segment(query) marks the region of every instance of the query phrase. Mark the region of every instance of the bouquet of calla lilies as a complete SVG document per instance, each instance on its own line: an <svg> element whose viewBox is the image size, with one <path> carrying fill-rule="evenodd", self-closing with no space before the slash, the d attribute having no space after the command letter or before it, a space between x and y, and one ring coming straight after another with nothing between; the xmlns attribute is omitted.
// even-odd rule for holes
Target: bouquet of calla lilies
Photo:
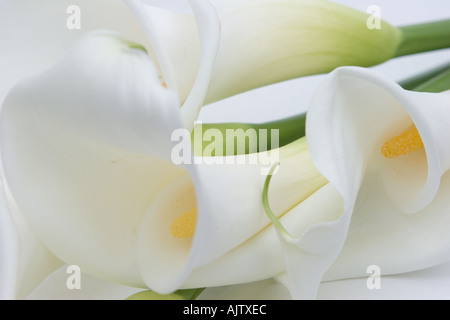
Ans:
<svg viewBox="0 0 450 320"><path fill-rule="evenodd" d="M430 268L450 260L450 198L450 65L445 65L399 83L371 67L403 56L450 48L450 19L397 27L375 15L328 0L185 0L186 10L176 10L172 0L163 5L147 0L0 0L0 108L0 299L26 299L41 282L63 266L67 266L67 289L79 288L81 273L135 290L127 299L151 300L208 298L208 290L272 280L284 288L291 299L317 299L320 283L351 278L368 278L368 267L375 267L385 276ZM200 115L202 107L271 85L313 75L323 76L309 99L307 112L267 122L201 123Z"/></svg>

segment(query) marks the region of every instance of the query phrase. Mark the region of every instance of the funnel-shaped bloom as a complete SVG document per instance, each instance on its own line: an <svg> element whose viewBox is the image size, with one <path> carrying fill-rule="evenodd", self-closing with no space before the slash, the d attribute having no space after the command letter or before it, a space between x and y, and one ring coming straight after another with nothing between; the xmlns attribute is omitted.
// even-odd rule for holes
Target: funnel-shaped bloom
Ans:
<svg viewBox="0 0 450 320"><path fill-rule="evenodd" d="M338 69L329 75L313 96L307 117L307 139L313 160L318 169L329 181L343 202L340 215L335 222L316 226L299 237L290 237L282 234L290 268L288 284L294 297L301 297L303 283L298 278L297 271L305 254L303 243L309 237L319 236L323 239L333 239L328 262L330 266L337 259L324 276L325 280L367 276L367 268L372 265L380 267L382 274L392 274L416 270L440 264L450 259L450 238L447 231L450 221L449 202L450 180L447 172L450 167L450 94L422 93L407 91L394 82L368 69L348 67Z"/></svg>
<svg viewBox="0 0 450 320"><path fill-rule="evenodd" d="M180 288L246 282L273 277L284 271L284 261L279 256L277 237L264 212L261 197L265 177L262 173L263 164L252 164L250 155L239 157L224 157L225 164L175 165L172 156L175 144L171 139L172 133L183 127L176 93L163 87L152 62L142 47L114 33L96 32L85 37L59 62L46 71L19 83L6 98L1 117L1 151L6 185L10 191L11 197L33 231L46 247L65 263L79 265L83 271L110 280L134 286L148 287L164 294ZM278 151L282 165L275 179L272 193L274 209L279 217L322 187L327 181L315 170L303 139ZM266 267L260 268L259 261L269 260ZM305 224L304 217L299 217L297 222Z"/></svg>
<svg viewBox="0 0 450 320"><path fill-rule="evenodd" d="M313 74L328 72L339 66L348 65L368 66L380 63L394 57L401 40L401 34L398 29L382 21L379 29L371 30L367 27L368 14L338 4L323 0L231 0L227 1L205 0L194 0L190 1L194 14L178 13L150 5L141 0L126 0L144 27L156 56L165 81L169 88L179 92L185 124L190 127L197 116L201 106L239 93L277 82Z"/></svg>

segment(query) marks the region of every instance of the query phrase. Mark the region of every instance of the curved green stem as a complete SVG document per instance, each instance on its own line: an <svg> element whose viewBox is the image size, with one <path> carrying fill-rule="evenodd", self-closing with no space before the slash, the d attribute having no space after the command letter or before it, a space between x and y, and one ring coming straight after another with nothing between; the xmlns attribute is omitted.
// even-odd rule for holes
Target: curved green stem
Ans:
<svg viewBox="0 0 450 320"><path fill-rule="evenodd" d="M263 206L266 213L268 217L273 224L278 230L281 233L285 236L291 237L290 236L288 232L284 227L276 216L271 209L269 204L268 193L270 181L274 172L280 164L279 163L275 163L271 168L266 178L264 185L262 198L263 202Z"/></svg>
<svg viewBox="0 0 450 320"><path fill-rule="evenodd" d="M407 55L446 48L450 48L450 19L440 21L415 25L398 27L402 34L402 40L395 56L398 57Z"/></svg>

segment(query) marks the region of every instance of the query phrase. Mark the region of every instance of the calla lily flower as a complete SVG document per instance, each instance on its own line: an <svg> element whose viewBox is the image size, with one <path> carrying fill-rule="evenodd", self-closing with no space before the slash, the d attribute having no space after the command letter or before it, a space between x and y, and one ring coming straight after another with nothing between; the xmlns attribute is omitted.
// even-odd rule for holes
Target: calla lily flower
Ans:
<svg viewBox="0 0 450 320"><path fill-rule="evenodd" d="M121 1L107 0L81 0L76 3L81 9L81 20L82 26L79 30L68 28L66 24L68 16L63 14L74 2L63 0L57 2L44 0L38 3L28 0L5 0L0 3L0 29L4 31L0 48L3 53L0 63L0 103L4 100L6 94L15 84L37 72L45 71L49 67L85 32L95 29L114 29L133 41L125 41L125 50L147 50L158 70L158 81L167 84L170 90L175 91L179 101L176 106L181 107L181 120L188 129L192 126L201 105L247 90L271 83L313 73L329 71L338 65L349 63L363 65L376 64L393 56L400 41L398 30L383 22L381 31L371 32L370 38L365 36L366 28L360 28L360 37L354 37L354 33L345 33L344 30L351 30L353 26L365 25L367 15L355 11L335 4L322 1L264 1L257 4L251 1L222 3L213 1L191 1L194 15L184 15L150 7L138 1L126 1L138 18L144 27L145 35L129 11ZM35 230L31 231L26 226L29 220L26 213L22 214L22 206L16 204L16 196L10 196L9 178L6 177L7 202L2 217L9 221L2 226L11 225L10 231L14 228L20 231L15 243L19 243L22 255L15 255L14 263L24 265L21 261L33 261L33 270L23 270L13 278L23 280L25 274L34 280L23 281L30 289L38 280L31 271L39 270L40 277L51 271L60 263L41 242L41 237L35 238ZM148 285L152 280L136 271L135 264L126 258L105 275L101 272L106 278L117 279L122 282ZM107 138L93 129L94 120L85 134L94 140L122 146L123 141L114 134ZM286 15L286 23L274 20L269 23L265 20L264 24L255 22L266 15L272 16L274 7L282 15ZM191 264L186 270L193 269L192 276L186 281L185 286L194 286L202 282L205 278L200 276L196 279L197 270L204 270ZM242 31L233 26L245 26L248 32L239 45L240 51L234 52L236 33L242 36ZM305 37L304 26L299 21L307 21L310 29L320 33L320 37ZM290 39L297 37L311 41L309 46L300 45L291 47ZM276 258L271 272L266 272L265 276L281 272L284 268ZM155 136L150 141L164 141L156 137L167 134L168 131L155 129ZM326 26L316 27L310 16L321 17L317 20L326 22ZM305 64L299 63L304 61L305 47L312 49L305 54L315 58ZM16 89L10 97L23 96L28 89ZM44 90L42 96L36 92L43 87L36 86L32 91L39 97L50 96L50 92ZM343 48L341 39L335 34L335 30L341 30L342 39L349 45L348 49ZM262 36L268 37L270 44L258 46ZM59 116L67 120L62 113L55 113L53 120L48 120L47 115L41 117L51 122ZM189 172L190 179L196 182L190 169L183 168L180 172ZM62 201L52 204L60 209L67 203ZM249 20L246 13L258 6L258 13L252 12ZM14 289L22 297L28 289ZM74 218L66 220L76 225L82 221ZM335 45L334 52L329 55L331 39ZM300 197L287 203L292 206L299 201ZM98 264L91 268L94 274L100 268ZM92 89L84 87L88 93L86 97L91 97ZM22 286L16 282L3 288ZM146 265L145 258L139 258L139 264ZM74 93L67 88L61 88L61 92ZM76 132L69 124L66 132ZM167 130L177 127L172 121ZM279 35L278 31L283 29L290 31ZM160 116L161 123L165 123L165 116ZM76 198L64 199L71 202L76 202ZM43 100L36 99L46 105L52 105ZM264 276L255 274L254 279L259 279ZM229 254L231 258L226 261L233 261L235 255ZM26 82L22 82L18 88L24 88ZM166 148L162 158L167 160ZM50 183L42 192L52 188ZM297 7L309 10L290 10ZM145 250L146 246L140 246L138 251ZM73 260L61 255L64 261ZM5 141L16 141L9 136ZM58 143L64 144L65 135ZM112 155L123 155L110 150ZM6 125L5 132L9 132L10 126ZM102 111L100 105L96 119ZM82 118L83 113L73 112ZM239 280L250 279L243 275ZM291 69L292 65L304 66ZM340 27L335 26L338 17ZM94 56L92 61L82 62L94 64ZM110 263L113 259L102 262L106 264ZM12 146L1 147L3 151ZM186 272L180 279L184 278L190 272ZM48 74L46 79L53 84ZM52 252L63 251L62 247ZM106 10L108 14L97 14ZM26 223L22 220L22 216L26 216ZM161 151L155 151L159 158ZM120 234L115 240L120 242ZM4 243L12 242L5 238ZM9 239L14 238L11 231ZM51 129L57 130L57 124ZM159 32L165 33L163 38ZM31 152L38 152L32 148ZM114 240L110 245L114 247ZM282 55L288 53L292 56Z"/></svg>
<svg viewBox="0 0 450 320"><path fill-rule="evenodd" d="M304 258L310 253L305 246L313 238L330 250L322 258L323 281L367 276L367 267L374 265L379 267L383 275L402 273L438 265L450 259L450 238L447 231L450 220L448 195L450 184L447 173L450 166L450 147L448 140L450 131L450 97L448 93L426 93L407 91L391 80L369 69L350 67L344 67L332 72L314 94L308 111L306 134L312 158L319 171L326 177L334 191L342 200L342 205L329 211L337 213L335 221L318 224L304 233L278 228L285 252L288 273L285 282L294 298L301 298L308 280L298 274Z"/></svg>
<svg viewBox="0 0 450 320"><path fill-rule="evenodd" d="M293 72L275 73L274 78L269 79L265 76L263 82L255 82L255 79L263 79L259 74L248 81L242 78L243 72L238 75L229 72L230 63L223 58L231 55L230 41L237 30L226 31L232 25L229 13L241 5L230 3L230 7L207 2L193 1L192 6L197 16L185 15L181 20L179 14L171 11L159 10L157 16L151 15L151 19L156 19L156 29L145 28L148 38L143 33L134 18L121 1L78 1L77 5L81 10L81 29L69 29L66 24L69 14L67 10L72 4L71 0L36 4L33 0L11 1L5 0L0 5L2 31L6 31L0 45L4 53L0 62L0 101L3 101L8 91L21 80L49 68L83 33L100 28L111 28L142 44L157 65L161 82L166 81L169 88L176 91L181 102L184 121L192 125L185 119L194 119L206 96L206 103L247 89L296 76ZM18 256L10 261L20 265L31 265L20 261L34 261L33 267L20 273L14 278L25 279L23 275L33 275L35 270L47 270L40 272L41 278L61 264L41 243L27 227L15 205L13 200L9 199L11 209L5 210L4 219L14 222L10 228L20 232L15 237L11 231L9 240L5 239L4 243L11 243L19 239L22 257ZM272 64L287 58L282 56L283 52L302 53L300 46L286 52L289 40L284 37L283 47L271 53L273 42L280 38L274 34L269 46L253 51L258 55L257 64L250 71L260 72L262 66ZM260 39L263 34L267 35L267 27L260 24L261 29L254 30L249 27L248 39ZM292 15L289 9L296 4L287 3L279 8L281 14L288 14L290 20L301 20ZM389 27L379 39L391 38L391 42L396 42L396 32ZM237 56L232 53L235 73L247 62L239 62ZM256 17L262 18L272 3L265 3ZM34 283L38 282L37 278L32 281L27 280L22 283L32 289ZM16 289L17 296L24 297L29 290ZM242 21L247 7L241 6L243 10L236 18ZM135 9L142 4L129 1L129 7ZM107 10L109 14L94 18L97 13ZM229 79L239 76L232 87ZM299 25L294 36L302 36ZM141 19L146 27L150 24L148 19ZM154 13L155 8L145 7L147 11ZM144 13L134 10L137 16L142 17ZM360 14L355 13L356 20L363 19ZM312 5L311 12L316 12L317 7ZM164 31L164 38L156 31ZM22 286L18 281L12 287ZM39 36L45 33L45 41ZM23 225L19 229L14 224ZM226 80L224 84L220 83L221 79ZM264 61L264 54L269 59ZM379 40L374 40L374 46ZM365 58L370 55L362 54ZM338 8L331 4L331 8ZM245 54L240 57L249 57Z"/></svg>
<svg viewBox="0 0 450 320"><path fill-rule="evenodd" d="M204 165L174 164L172 156L174 144L171 138L173 132L183 127L176 93L162 86L155 67L142 46L111 32L96 32L87 35L59 62L47 70L16 85L6 98L1 117L1 151L5 182L11 198L36 236L53 254L66 263L78 265L82 271L112 281L131 286L148 287L160 293L169 293L179 288L232 284L270 278L284 272L284 265L275 231L264 213L261 197L265 176L261 174L262 164L252 164L248 155L222 158L226 164L210 164L205 160ZM278 158L283 165L274 179L272 194L274 210L279 217L320 189L327 182L313 167L304 139L280 149ZM305 225L305 217L297 217L298 223ZM267 260L267 266L261 269L259 263Z"/></svg>
<svg viewBox="0 0 450 320"><path fill-rule="evenodd" d="M2 53L0 61L0 104L2 105L6 95L16 83L51 66L76 42L79 37L90 30L110 28L115 30L140 43L145 43L147 40L136 20L131 12L122 1L114 0L80 0L75 3L80 9L80 29L69 29L66 25L72 14L68 9L74 5L74 1L64 0L57 1L49 0L37 1L21 0L5 0L0 2L0 30L1 36L0 49ZM8 248L8 253L17 252L8 259L1 259L2 268L15 270L15 274L8 273L1 283L1 298L24 298L36 284L63 263L53 256L28 227L21 214L7 198L2 213L2 226L6 231L2 232L2 248Z"/></svg>

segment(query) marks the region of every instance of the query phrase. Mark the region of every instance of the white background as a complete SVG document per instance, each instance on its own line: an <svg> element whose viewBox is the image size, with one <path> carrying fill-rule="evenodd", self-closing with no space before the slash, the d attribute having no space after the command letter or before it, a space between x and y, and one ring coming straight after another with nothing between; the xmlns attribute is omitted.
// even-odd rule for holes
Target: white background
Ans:
<svg viewBox="0 0 450 320"><path fill-rule="evenodd" d="M324 76L314 76L289 81L240 95L203 108L200 118L203 122L226 122L230 121L259 122L271 120L300 113L307 110L309 100L315 88ZM450 263L417 272L381 278L381 290L369 290L366 285L367 278L323 283L319 292L319 299L450 299ZM365 12L370 5L378 5L381 10L381 18L397 26L450 18L450 0L372 0L335 0L337 2L345 4ZM110 284L87 275L82 275L82 289L69 291L65 285L65 280L68 276L63 268L41 284L29 298L36 299L122 299L139 290ZM397 81L442 64L450 62L450 49L394 59L373 68ZM273 281L269 280L261 283L212 289L206 291L200 298L235 299L289 299L287 292ZM147 0L151 2L159 2L165 4L172 4L175 9L186 10L186 0Z"/></svg>

